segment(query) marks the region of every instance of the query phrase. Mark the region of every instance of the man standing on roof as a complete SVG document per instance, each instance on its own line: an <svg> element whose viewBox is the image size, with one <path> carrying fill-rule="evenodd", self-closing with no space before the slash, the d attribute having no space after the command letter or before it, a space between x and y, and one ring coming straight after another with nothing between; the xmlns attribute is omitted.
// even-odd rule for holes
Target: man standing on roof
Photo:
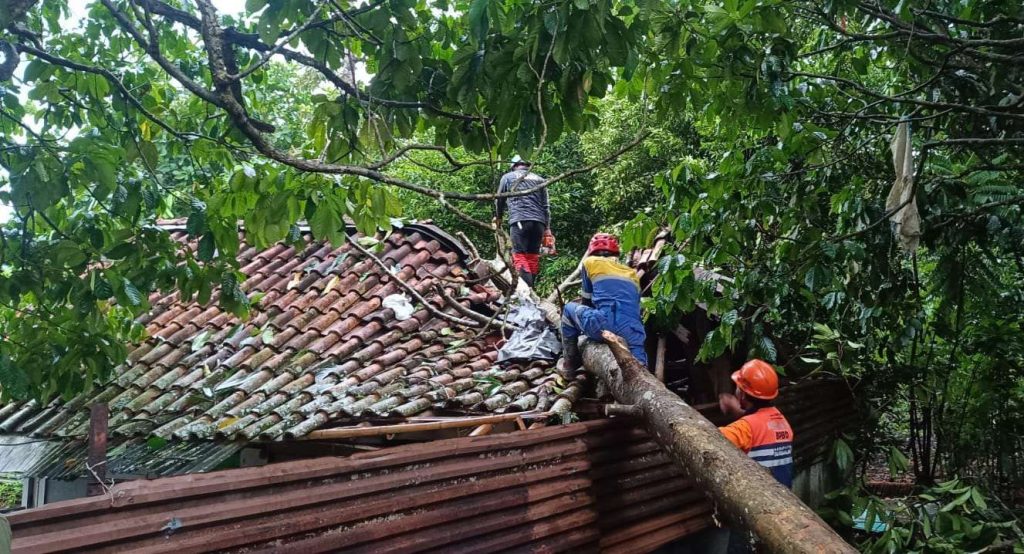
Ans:
<svg viewBox="0 0 1024 554"><path fill-rule="evenodd" d="M579 335L584 335L593 340L600 341L602 331L608 330L625 340L632 354L642 364L647 365L647 356L644 346L646 335L641 316L639 279L636 272L616 259L621 252L617 238L611 234L599 233L593 236L581 264L581 300L566 304L562 313L561 327L563 346L562 375L571 380L582 363L578 342Z"/></svg>
<svg viewBox="0 0 1024 554"><path fill-rule="evenodd" d="M792 487L793 473L792 442L793 438L792 428L781 412L772 404L778 393L778 375L771 365L761 359L751 359L730 376L736 385L735 394L723 393L719 395L719 405L722 412L736 421L719 429L727 439L773 475L777 481L788 488ZM731 532L727 529L719 529L715 534L713 548L707 548L708 552L750 552L750 540L746 534Z"/></svg>
<svg viewBox="0 0 1024 554"><path fill-rule="evenodd" d="M533 289L539 272L539 260L542 243L553 246L554 238L550 231L550 209L547 189L544 188L525 195L508 197L499 197L496 201L495 227L499 224L507 208L512 246L513 265L520 277ZM544 182L544 178L530 171L531 164L515 155L510 170L501 177L498 190L499 194L526 190L535 188Z"/></svg>

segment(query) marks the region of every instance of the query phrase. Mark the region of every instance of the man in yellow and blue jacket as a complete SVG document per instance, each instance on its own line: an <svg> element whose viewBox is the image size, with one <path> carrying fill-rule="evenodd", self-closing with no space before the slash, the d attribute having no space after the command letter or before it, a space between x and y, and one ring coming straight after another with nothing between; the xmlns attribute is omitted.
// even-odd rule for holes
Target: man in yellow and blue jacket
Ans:
<svg viewBox="0 0 1024 554"><path fill-rule="evenodd" d="M562 370L565 377L572 378L582 363L578 340L582 334L592 340L601 341L601 331L607 330L625 339L632 354L643 364L647 365L647 355L644 348L645 332L641 317L639 280L635 271L617 260L620 250L619 244L615 236L598 232L590 241L586 255L581 263L581 302L569 302L563 310L561 328L563 344Z"/></svg>

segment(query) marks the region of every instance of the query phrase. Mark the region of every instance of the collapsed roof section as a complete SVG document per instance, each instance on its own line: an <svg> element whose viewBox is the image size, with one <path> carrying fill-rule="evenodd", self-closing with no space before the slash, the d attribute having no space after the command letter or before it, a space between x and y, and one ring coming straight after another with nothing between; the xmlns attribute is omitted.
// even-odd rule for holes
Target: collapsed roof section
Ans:
<svg viewBox="0 0 1024 554"><path fill-rule="evenodd" d="M103 401L110 405L110 433L116 438L156 436L165 439L277 440L299 438L325 426L352 425L374 418L403 418L425 414L459 414L567 410L579 393L575 385L558 389L552 363L497 366L498 334L451 325L411 298L405 315L385 299L405 293L398 281L409 284L443 314L460 315L435 289L438 284L463 307L487 315L497 311L500 291L474 282L463 245L433 225L417 224L398 229L385 240L376 255L388 271L347 243L337 248L304 235L305 249L279 244L262 251L243 245L238 257L245 280L240 288L255 302L250 319L243 321L215 306L180 301L177 294L151 296L152 309L141 317L149 337L130 352L127 363L115 370L112 381L69 402L55 401L43 407L32 401L0 407L0 432L38 437L81 438L88 434L88 405ZM188 249L196 247L181 227L169 226L172 236Z"/></svg>

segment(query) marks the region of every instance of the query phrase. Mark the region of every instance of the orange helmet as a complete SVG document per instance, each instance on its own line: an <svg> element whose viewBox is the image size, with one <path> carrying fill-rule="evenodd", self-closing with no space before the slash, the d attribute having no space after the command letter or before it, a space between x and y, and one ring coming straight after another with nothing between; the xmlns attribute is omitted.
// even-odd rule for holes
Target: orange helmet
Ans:
<svg viewBox="0 0 1024 554"><path fill-rule="evenodd" d="M765 400L774 399L778 394L778 375L771 365L759 359L752 359L744 364L739 370L732 373L731 377L741 391L752 397Z"/></svg>

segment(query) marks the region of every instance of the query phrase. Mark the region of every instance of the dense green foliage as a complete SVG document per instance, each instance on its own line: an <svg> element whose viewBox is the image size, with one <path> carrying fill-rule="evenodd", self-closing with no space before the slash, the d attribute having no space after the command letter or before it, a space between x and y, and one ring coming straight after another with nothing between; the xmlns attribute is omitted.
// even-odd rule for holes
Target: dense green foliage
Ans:
<svg viewBox="0 0 1024 554"><path fill-rule="evenodd" d="M1015 551L1014 544L1019 545L1024 535L1024 531L1013 515L999 499L985 494L983 489L955 478L927 488L910 497L885 500L866 493L857 484L828 494L829 507L821 511L823 515L846 534L847 538L862 543L862 551L874 554L913 552L943 552L954 553L983 551L987 548Z"/></svg>
<svg viewBox="0 0 1024 554"><path fill-rule="evenodd" d="M20 480L6 480L0 479L0 509L7 509L19 506L21 505L23 484Z"/></svg>
<svg viewBox="0 0 1024 554"><path fill-rule="evenodd" d="M1021 168L1024 137L1020 7L1009 3L932 3L928 9L857 2L824 8L799 2L759 16L757 3L743 3L737 10L754 9L741 19L727 6L703 19L720 20L720 34L660 43L666 91L658 106L668 114L689 105L701 138L703 164L683 160L655 178L668 200L660 215L638 217L629 236L647 237L654 226L669 224L681 249L666 260L651 306L660 316L686 311L703 298L723 322L705 341L702 355L711 356L733 346L784 364L791 377L824 371L859 379L858 393L877 407L875 417L891 417L894 408L905 418L894 428L872 426L871 444L907 440L916 476L926 483L951 472L978 472L1005 484L1021 482L1021 393L1024 334L1020 326L1024 282ZM885 197L895 178L889 141L898 122L909 121L916 156L915 198L922 217L920 248L906 253L890 233ZM696 264L719 268L736 279L720 297L680 269ZM661 29L691 29L670 18ZM783 337L789 346L775 344L771 337ZM733 52L724 64L719 52Z"/></svg>
<svg viewBox="0 0 1024 554"><path fill-rule="evenodd" d="M730 348L774 360L792 377L828 372L849 378L875 419L852 445L866 460L874 450L905 449L916 479L929 484L946 475L969 474L999 488L1023 483L1024 366L1024 220L1024 8L1015 0L906 2L893 0L676 2L663 0L447 1L387 0L368 3L248 0L244 14L219 15L209 1L101 0L91 3L82 25L69 30L64 1L1 0L0 29L0 196L15 209L0 242L0 381L4 397L71 395L109 374L141 331L132 321L157 289L214 301L244 316L249 301L237 286L238 220L258 246L296 238L300 219L319 237L341 242L346 219L367 235L387 231L402 218L431 218L466 233L490 256L496 235L488 226L496 183L514 152L530 157L549 182L561 257L546 261L545 287L570 271L588 235L598 228L621 230L629 245L643 245L664 227L675 237L646 307L655 320L671 320L702 301L721 324L702 340L705 359ZM900 122L909 123L914 165L913 203L886 204L895 175L890 144ZM889 220L910 206L921 213L919 247L900 246ZM185 216L199 249L184 250L154 225L158 217ZM692 275L695 264L733 276L723 295Z"/></svg>

